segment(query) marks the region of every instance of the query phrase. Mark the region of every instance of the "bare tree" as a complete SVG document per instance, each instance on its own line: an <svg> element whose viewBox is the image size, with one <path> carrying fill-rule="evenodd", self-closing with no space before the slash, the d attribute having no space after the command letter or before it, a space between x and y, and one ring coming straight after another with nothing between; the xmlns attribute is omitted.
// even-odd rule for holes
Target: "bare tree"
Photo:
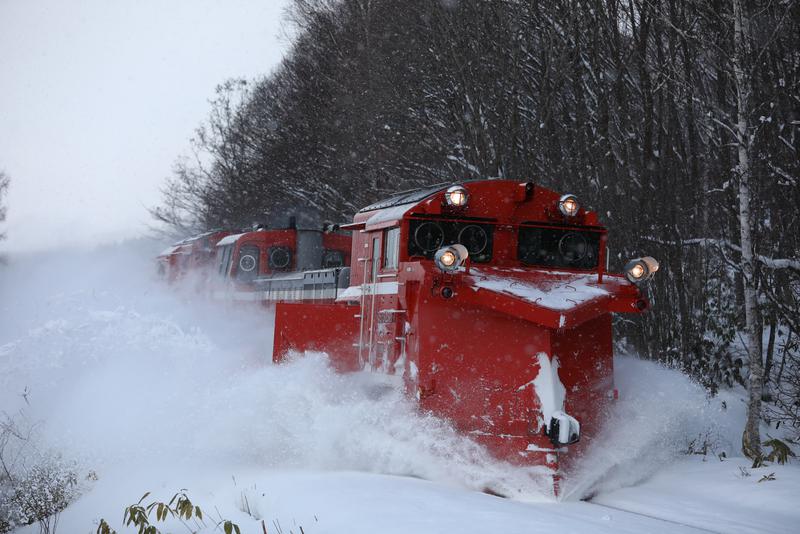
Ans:
<svg viewBox="0 0 800 534"><path fill-rule="evenodd" d="M750 163L752 134L749 119L751 114L750 101L752 95L751 72L749 61L752 55L752 39L750 33L750 19L741 0L732 0L734 17L734 47L733 60L734 80L736 91L736 138L738 162L737 170L739 181L739 216L741 255L741 265L745 311L745 321L744 342L749 361L748 402L747 418L742 445L744 454L753 459L761 456L761 444L759 427L761 419L761 401L763 378L762 356L757 324L758 317L756 284L752 234L751 199L751 188L752 172Z"/></svg>

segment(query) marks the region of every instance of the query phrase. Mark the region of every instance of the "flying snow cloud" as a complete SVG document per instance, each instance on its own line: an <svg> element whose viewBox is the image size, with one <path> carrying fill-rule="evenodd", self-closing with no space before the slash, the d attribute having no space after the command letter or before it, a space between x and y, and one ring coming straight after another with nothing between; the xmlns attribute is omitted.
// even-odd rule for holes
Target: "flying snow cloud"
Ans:
<svg viewBox="0 0 800 534"><path fill-rule="evenodd" d="M83 251L41 253L15 257L0 272L0 314L0 409L7 414L22 414L36 425L39 448L54 450L103 478L125 468L125 478L134 473L160 473L184 466L182 473L250 471L258 469L319 471L348 470L414 476L476 491L489 490L527 501L547 500L546 482L531 471L493 460L486 451L441 419L420 412L395 384L377 374L336 375L323 354L310 354L279 366L271 363L272 315L260 307L231 309L199 298L184 288L166 287L156 276L152 258L161 245L142 240ZM701 389L680 374L649 363L626 358L619 361L617 381L622 394L607 433L599 438L564 488L567 498L583 498L594 492L637 482L671 459L697 434L713 432L721 448L731 441L721 421L719 401L710 402Z"/></svg>
<svg viewBox="0 0 800 534"><path fill-rule="evenodd" d="M226 309L156 280L152 254L158 247L143 241L79 252L35 254L17 258L0 273L4 322L0 332L0 405L5 413L22 413L37 423L42 444L102 474L122 462L130 466L189 462L208 468L248 465L262 468L316 470L354 470L414 476L478 490L489 489L522 499L542 500L541 481L529 472L494 461L480 446L454 431L446 421L420 413L399 389L382 376L370 374L337 375L328 367L325 355L308 355L281 366L271 364L272 316L262 308Z"/></svg>
<svg viewBox="0 0 800 534"><path fill-rule="evenodd" d="M744 407L740 391L724 391L715 397L710 397L704 388L679 371L666 368L657 363L621 356L615 363L615 384L621 393L603 429L576 465L564 488L565 499L584 499L602 491L609 491L639 483L680 456L692 452L699 452L705 447L710 455L721 454L738 456L740 452L738 443L743 429Z"/></svg>

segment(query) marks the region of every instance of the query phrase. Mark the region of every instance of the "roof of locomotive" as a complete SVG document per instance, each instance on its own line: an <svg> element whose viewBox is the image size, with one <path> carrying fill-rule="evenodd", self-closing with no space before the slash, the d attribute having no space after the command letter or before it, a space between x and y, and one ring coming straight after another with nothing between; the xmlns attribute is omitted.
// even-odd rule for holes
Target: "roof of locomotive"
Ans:
<svg viewBox="0 0 800 534"><path fill-rule="evenodd" d="M220 247L232 244L236 242L241 236L246 235L243 233L238 233L236 234L231 234L223 238L217 242L216 247Z"/></svg>
<svg viewBox="0 0 800 534"><path fill-rule="evenodd" d="M192 250L192 246L205 238L213 237L222 234L229 234L230 230L214 229L200 234L187 237L172 244L158 255L158 257L164 257L173 254L191 254Z"/></svg>
<svg viewBox="0 0 800 534"><path fill-rule="evenodd" d="M257 229L229 235L220 240L216 245L218 247L235 244L241 240L251 240L269 243L268 242L275 239L277 235L286 235L286 233L307 232L316 232L324 234L330 234L350 238L347 234L335 230L329 229L323 226L322 228L299 228L295 227L283 228L274 228L262 227Z"/></svg>
<svg viewBox="0 0 800 534"><path fill-rule="evenodd" d="M597 214L581 206L577 215L568 219L558 214L558 203L563 194L545 187L528 182L502 179L482 179L446 183L403 192L366 207L358 212L349 228L356 228L360 225L376 229L385 226L410 214L425 215L457 215L475 218L484 218L489 217L493 220L516 224L533 223L544 223L564 225L599 226ZM462 185L469 191L470 200L466 207L457 208L446 206L444 200L444 192L452 185Z"/></svg>
<svg viewBox="0 0 800 534"><path fill-rule="evenodd" d="M420 188L404 191L368 206L361 209L358 213L362 213L403 205L408 204L417 203L436 193L445 189L453 184L448 182Z"/></svg>
<svg viewBox="0 0 800 534"><path fill-rule="evenodd" d="M166 258L173 255L189 255L191 252L191 247L184 244L175 244L177 245L172 245L165 249L160 253L158 254L157 258Z"/></svg>

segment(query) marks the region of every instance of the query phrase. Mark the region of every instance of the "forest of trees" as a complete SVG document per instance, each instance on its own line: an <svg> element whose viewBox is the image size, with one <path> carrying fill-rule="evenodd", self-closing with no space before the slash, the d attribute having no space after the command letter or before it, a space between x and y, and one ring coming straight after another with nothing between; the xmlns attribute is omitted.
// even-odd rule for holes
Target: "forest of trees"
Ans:
<svg viewBox="0 0 800 534"><path fill-rule="evenodd" d="M532 181L557 190L577 194L609 226L613 268L619 269L627 259L648 253L663 265L650 289L653 312L637 318L617 318L618 333L641 355L680 366L711 389L746 381L753 370L751 408L760 412L761 397L769 401L766 415L773 422L798 420L798 383L789 371L799 367L800 315L800 2L792 0L527 0L294 0L287 15L296 30L290 53L270 75L255 81L229 81L219 89L208 120L193 140L191 156L178 161L155 216L179 234L217 227L242 227L297 207L332 221L348 221L359 208L396 191L431 183L495 177Z"/></svg>

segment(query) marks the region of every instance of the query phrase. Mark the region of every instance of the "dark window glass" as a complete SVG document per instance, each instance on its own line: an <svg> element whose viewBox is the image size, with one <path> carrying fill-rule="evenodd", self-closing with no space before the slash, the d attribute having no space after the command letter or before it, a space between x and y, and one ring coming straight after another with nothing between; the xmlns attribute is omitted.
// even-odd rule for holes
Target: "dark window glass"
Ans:
<svg viewBox="0 0 800 534"><path fill-rule="evenodd" d="M322 261L322 268L331 268L340 267L344 266L344 252L337 250L325 250Z"/></svg>
<svg viewBox="0 0 800 534"><path fill-rule="evenodd" d="M268 254L269 266L272 270L287 270L291 268L292 258L292 252L290 248L286 247L277 246L275 247L271 247Z"/></svg>
<svg viewBox="0 0 800 534"><path fill-rule="evenodd" d="M600 233L576 229L563 229L519 227L518 258L521 262L531 265L580 269L595 269L598 264Z"/></svg>
<svg viewBox="0 0 800 534"><path fill-rule="evenodd" d="M469 253L471 262L484 263L491 261L492 257L493 235L494 225L474 222L459 222L440 219L430 220L412 219L409 228L408 250L409 256L422 256L428 259L432 259L436 251L443 246L460 243L466 247Z"/></svg>

